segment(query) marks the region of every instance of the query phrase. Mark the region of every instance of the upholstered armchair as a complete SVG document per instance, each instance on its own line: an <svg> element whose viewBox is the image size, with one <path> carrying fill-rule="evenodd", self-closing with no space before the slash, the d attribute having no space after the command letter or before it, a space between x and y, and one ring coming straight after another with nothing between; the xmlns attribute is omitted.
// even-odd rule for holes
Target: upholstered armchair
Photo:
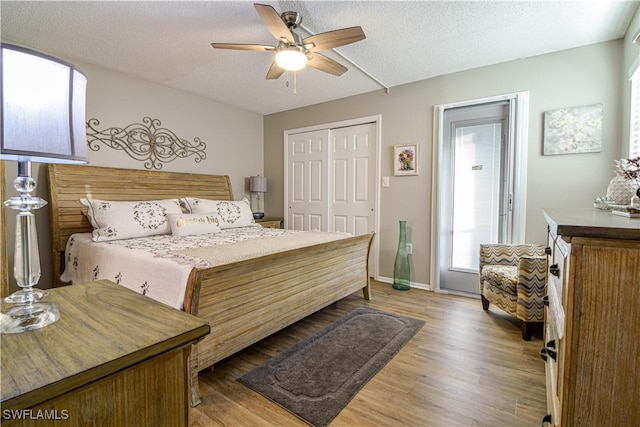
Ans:
<svg viewBox="0 0 640 427"><path fill-rule="evenodd" d="M479 267L480 291L483 308L487 312L491 303L510 314L516 316L521 322L522 339L530 341L534 324L544 320L544 308L542 299L545 293L547 262L544 246L525 244L480 244Z"/></svg>

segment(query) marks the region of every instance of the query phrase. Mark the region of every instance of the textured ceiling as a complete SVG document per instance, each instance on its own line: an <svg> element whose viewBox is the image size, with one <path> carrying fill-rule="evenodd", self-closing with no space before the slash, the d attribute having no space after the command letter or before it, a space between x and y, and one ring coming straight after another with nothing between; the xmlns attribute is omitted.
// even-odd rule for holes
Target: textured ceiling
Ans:
<svg viewBox="0 0 640 427"><path fill-rule="evenodd" d="M293 72L286 87L286 73L278 80L266 80L265 76L273 59L273 53L212 49L210 42L231 42L275 45L275 40L263 25L251 1L103 1L31 2L1 0L0 5L2 39L72 60L76 59L138 76L150 81L200 95L262 114L268 114L382 89L380 85L331 50L325 53L350 69L343 76L337 77L308 68L296 73L297 92L293 92ZM278 12L290 10L303 14L302 25L314 34L357 25L363 28L367 39L337 49L341 53L364 69L392 91L395 86L436 76L478 67L616 39L623 37L638 6L638 1L586 1L295 1L261 2L272 5Z"/></svg>

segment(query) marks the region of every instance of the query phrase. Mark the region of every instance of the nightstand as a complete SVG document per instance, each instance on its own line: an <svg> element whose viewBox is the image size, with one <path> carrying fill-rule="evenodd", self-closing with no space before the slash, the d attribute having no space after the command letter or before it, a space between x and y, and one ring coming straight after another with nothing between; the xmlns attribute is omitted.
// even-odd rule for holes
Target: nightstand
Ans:
<svg viewBox="0 0 640 427"><path fill-rule="evenodd" d="M15 334L0 335L2 351L1 356L2 375L1 382L2 426L47 425L51 423L62 423L66 426L114 426L119 425L142 426L188 426L189 380L188 360L192 344L210 332L209 324L203 320L157 302L112 282L103 280L51 289L47 300L57 303L60 313L60 320L42 329Z"/></svg>
<svg viewBox="0 0 640 427"><path fill-rule="evenodd" d="M269 217L265 217L261 219L255 219L255 222L261 225L266 228L275 228L277 229L282 228L283 219L281 218Z"/></svg>

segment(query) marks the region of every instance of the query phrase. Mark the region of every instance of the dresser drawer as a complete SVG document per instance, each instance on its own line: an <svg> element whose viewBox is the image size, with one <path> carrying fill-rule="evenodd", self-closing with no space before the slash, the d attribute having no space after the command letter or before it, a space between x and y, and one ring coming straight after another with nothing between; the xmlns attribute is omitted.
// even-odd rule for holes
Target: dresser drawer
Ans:
<svg viewBox="0 0 640 427"><path fill-rule="evenodd" d="M546 398L547 402L547 410L551 417L551 426L558 426L561 418L561 411L560 386L561 376L559 370L559 365L557 361L558 353L556 350L555 358L550 355L549 350L558 349L560 343L560 339L556 337L552 325L553 321L545 323L545 346L541 351L541 355L545 361Z"/></svg>
<svg viewBox="0 0 640 427"><path fill-rule="evenodd" d="M566 312L565 305L567 298L570 245L561 238L549 233L548 238L548 247L552 250L549 254L549 268L547 286L547 298L548 302L545 312L544 344L541 350L541 356L545 361L545 373L547 388L547 410L551 418L550 425L556 427L560 426L562 411L563 371L565 352L565 328Z"/></svg>
<svg viewBox="0 0 640 427"><path fill-rule="evenodd" d="M562 301L566 301L567 277L567 273L569 270L569 247L567 243L560 238L554 238L551 253L551 259L549 263L549 271L547 287L547 297L549 301L548 311L550 312L548 317L553 328L556 336L560 338L564 338L565 312L565 306Z"/></svg>

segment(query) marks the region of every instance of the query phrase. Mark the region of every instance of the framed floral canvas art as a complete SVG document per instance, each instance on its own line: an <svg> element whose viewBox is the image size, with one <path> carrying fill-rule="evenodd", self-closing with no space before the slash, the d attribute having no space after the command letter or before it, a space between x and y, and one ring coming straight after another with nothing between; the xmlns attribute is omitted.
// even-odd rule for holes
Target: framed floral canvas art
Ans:
<svg viewBox="0 0 640 427"><path fill-rule="evenodd" d="M394 176L405 176L418 175L418 144L406 144L404 145L394 145L394 159L393 163L394 167Z"/></svg>
<svg viewBox="0 0 640 427"><path fill-rule="evenodd" d="M601 152L602 142L603 104L594 104L579 107L567 108L544 112L544 133L543 154L548 155Z"/></svg>

